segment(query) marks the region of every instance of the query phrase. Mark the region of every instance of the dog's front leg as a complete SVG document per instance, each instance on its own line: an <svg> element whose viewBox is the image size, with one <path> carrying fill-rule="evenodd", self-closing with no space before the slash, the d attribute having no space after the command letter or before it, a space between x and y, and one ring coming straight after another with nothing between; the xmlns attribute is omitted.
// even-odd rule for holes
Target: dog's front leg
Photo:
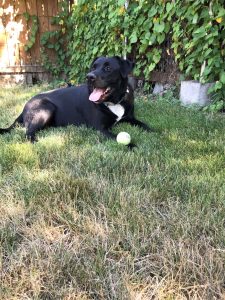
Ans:
<svg viewBox="0 0 225 300"><path fill-rule="evenodd" d="M149 126L142 122L134 118L132 118L127 121L127 122L131 124L132 125L137 126L149 132L153 132L155 131L154 129L149 127Z"/></svg>
<svg viewBox="0 0 225 300"><path fill-rule="evenodd" d="M116 140L116 135L111 132L107 129L101 129L100 131L105 137L109 139L113 139Z"/></svg>

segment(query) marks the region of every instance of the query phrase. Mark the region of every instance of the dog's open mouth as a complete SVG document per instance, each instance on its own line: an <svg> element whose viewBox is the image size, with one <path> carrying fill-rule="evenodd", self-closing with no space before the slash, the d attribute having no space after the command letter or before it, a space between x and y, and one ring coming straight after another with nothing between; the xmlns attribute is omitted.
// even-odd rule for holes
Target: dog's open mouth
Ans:
<svg viewBox="0 0 225 300"><path fill-rule="evenodd" d="M94 88L94 89L90 95L89 98L89 100L96 103L100 103L106 100L111 93L112 89L109 87L105 88Z"/></svg>

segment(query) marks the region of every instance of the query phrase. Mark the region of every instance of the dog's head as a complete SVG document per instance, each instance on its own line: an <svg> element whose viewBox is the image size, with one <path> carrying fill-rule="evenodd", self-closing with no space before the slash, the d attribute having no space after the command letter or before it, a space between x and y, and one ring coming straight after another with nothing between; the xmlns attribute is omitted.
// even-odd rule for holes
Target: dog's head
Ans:
<svg viewBox="0 0 225 300"><path fill-rule="evenodd" d="M117 56L112 57L100 57L95 59L92 64L90 71L87 75L87 79L88 85L90 92L89 100L90 100L96 103L101 103L105 101L110 101L115 102L119 101L120 96L126 92L127 86L127 82L128 74L132 71L134 67L134 63L128 60L125 60Z"/></svg>

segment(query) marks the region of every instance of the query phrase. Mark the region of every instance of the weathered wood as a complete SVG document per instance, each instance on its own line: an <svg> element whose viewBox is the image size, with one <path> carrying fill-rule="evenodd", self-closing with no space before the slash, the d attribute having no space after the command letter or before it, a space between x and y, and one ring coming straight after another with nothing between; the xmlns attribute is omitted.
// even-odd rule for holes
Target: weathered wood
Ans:
<svg viewBox="0 0 225 300"><path fill-rule="evenodd" d="M5 12L6 10L8 15L9 11L11 11L11 6L12 8L13 4L11 0L1 0L0 3L0 8L1 6L4 10Z"/></svg>
<svg viewBox="0 0 225 300"><path fill-rule="evenodd" d="M56 16L58 12L58 2L56 1L47 1L48 11L48 15L49 17Z"/></svg>
<svg viewBox="0 0 225 300"><path fill-rule="evenodd" d="M176 72L164 72L156 71L152 71L149 79L151 82L168 83L172 83L176 82L179 78L179 75L176 70Z"/></svg>
<svg viewBox="0 0 225 300"><path fill-rule="evenodd" d="M44 32L48 31L49 29L49 18L46 16L40 16L39 19L39 32L43 33Z"/></svg>
<svg viewBox="0 0 225 300"><path fill-rule="evenodd" d="M45 70L43 66L39 65L25 65L21 66L17 65L18 66L13 66L1 67L0 70L0 74L7 74L24 73L37 73L44 72Z"/></svg>
<svg viewBox="0 0 225 300"><path fill-rule="evenodd" d="M37 14L39 17L44 16L48 16L48 2L50 1L44 0L38 0L37 3Z"/></svg>
<svg viewBox="0 0 225 300"><path fill-rule="evenodd" d="M37 0L25 0L26 6L26 12L30 14L31 15L37 15Z"/></svg>
<svg viewBox="0 0 225 300"><path fill-rule="evenodd" d="M38 72L40 73L34 72L36 73L22 73L4 74L0 74L0 86L2 85L15 83L32 84L35 82L40 81L46 81L50 82L52 80L52 76L49 73L45 72Z"/></svg>
<svg viewBox="0 0 225 300"><path fill-rule="evenodd" d="M0 20L0 67L4 65L9 65L9 61L7 45L6 34L5 27L3 25L3 21L1 17Z"/></svg>
<svg viewBox="0 0 225 300"><path fill-rule="evenodd" d="M22 15L25 11L26 13L26 5L25 0L22 0L18 1L14 1L13 6L14 4L14 9L15 13L17 16Z"/></svg>
<svg viewBox="0 0 225 300"><path fill-rule="evenodd" d="M58 0L22 0L18 1L12 0L0 0L0 7L4 9L0 11L0 74L18 74L31 73L44 74L46 75L37 75L41 78L45 78L49 77L44 72L44 67L41 66L41 51L40 38L42 33L50 30L54 30L58 27L51 24L51 18L58 13ZM27 21L23 13L27 13L31 16L37 16L39 25L35 43L29 51L25 51L25 46L28 42L30 37L30 32L32 25L32 20ZM53 55L53 51L49 50L52 57Z"/></svg>
<svg viewBox="0 0 225 300"><path fill-rule="evenodd" d="M31 64L33 65L41 63L40 60L41 60L40 55L40 43L39 34L37 34L37 37L35 43L29 51L31 56Z"/></svg>

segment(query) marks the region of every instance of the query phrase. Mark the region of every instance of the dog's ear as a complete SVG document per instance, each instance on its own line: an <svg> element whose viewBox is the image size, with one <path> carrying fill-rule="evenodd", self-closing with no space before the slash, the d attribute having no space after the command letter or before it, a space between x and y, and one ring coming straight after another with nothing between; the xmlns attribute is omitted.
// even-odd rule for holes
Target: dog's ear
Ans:
<svg viewBox="0 0 225 300"><path fill-rule="evenodd" d="M134 63L129 60L126 60L118 56L115 56L115 57L119 62L121 67L120 70L121 74L123 78L126 78L128 75L133 69L135 65Z"/></svg>
<svg viewBox="0 0 225 300"><path fill-rule="evenodd" d="M91 69L94 63L99 57L98 57L94 58L94 59L91 64L91 68L90 66Z"/></svg>

